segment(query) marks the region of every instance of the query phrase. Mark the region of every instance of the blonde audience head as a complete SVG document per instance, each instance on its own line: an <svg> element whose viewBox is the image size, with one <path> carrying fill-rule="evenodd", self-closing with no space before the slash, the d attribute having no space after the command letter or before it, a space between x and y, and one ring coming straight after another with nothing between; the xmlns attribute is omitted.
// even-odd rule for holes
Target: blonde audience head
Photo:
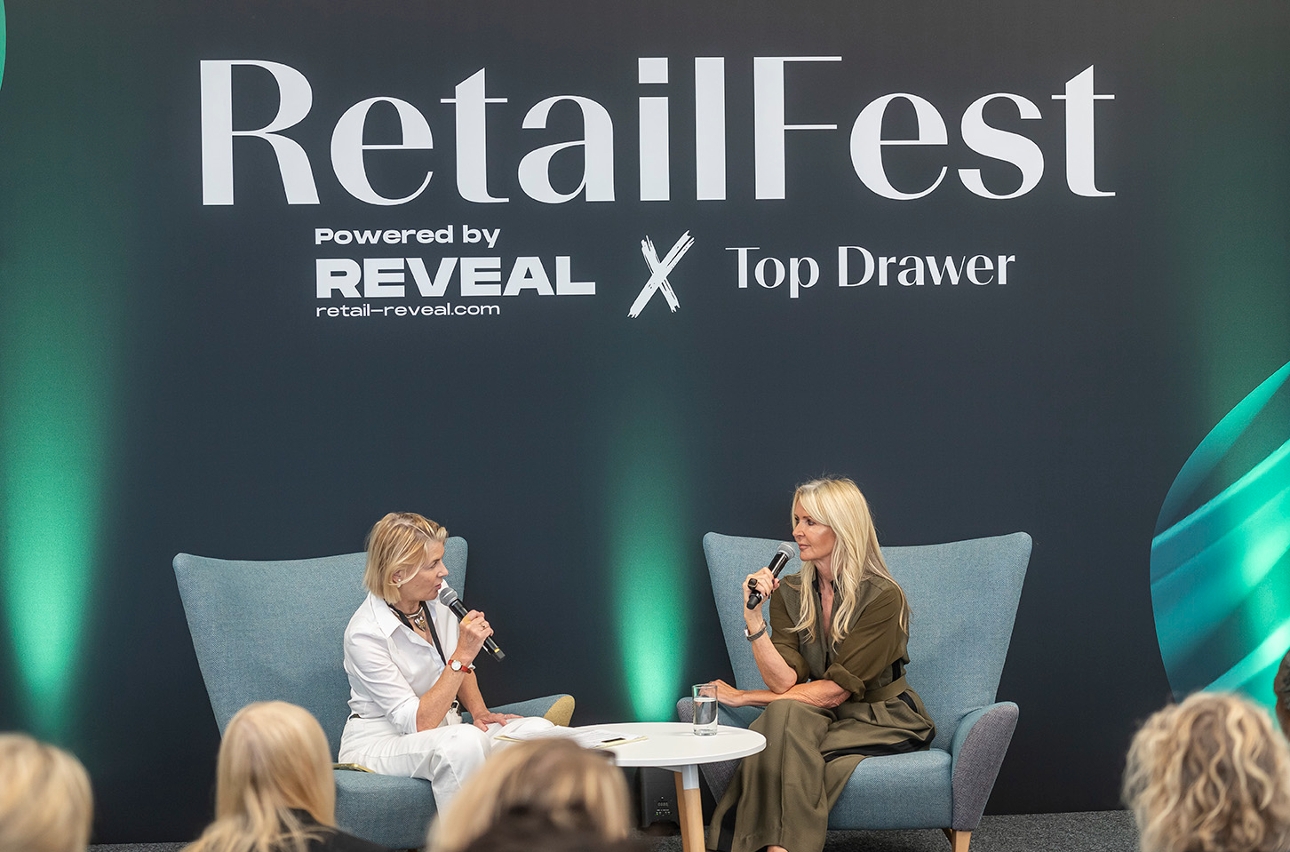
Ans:
<svg viewBox="0 0 1290 852"><path fill-rule="evenodd" d="M92 816L92 794L87 772L77 759L66 752L20 733L2 733L0 737L0 852L85 852L89 839Z"/></svg>
<svg viewBox="0 0 1290 852"><path fill-rule="evenodd" d="M519 817L544 821L558 831L585 833L610 842L627 838L630 824L628 795L622 771L603 753L582 748L567 740L544 739L515 744L493 754L479 771L469 779L431 829L427 847L434 852L460 852L502 820Z"/></svg>
<svg viewBox="0 0 1290 852"><path fill-rule="evenodd" d="M1129 752L1123 790L1125 801L1134 813L1143 852L1284 852L1290 845L1290 745L1273 729L1267 712L1246 700L1232 694L1198 693L1151 716L1135 736Z"/></svg>
<svg viewBox="0 0 1290 852"><path fill-rule="evenodd" d="M302 811L318 826L334 826L335 792L330 749L320 725L304 708L281 701L251 703L232 717L224 733L217 760L216 819L186 852L304 852L316 828L300 817Z"/></svg>

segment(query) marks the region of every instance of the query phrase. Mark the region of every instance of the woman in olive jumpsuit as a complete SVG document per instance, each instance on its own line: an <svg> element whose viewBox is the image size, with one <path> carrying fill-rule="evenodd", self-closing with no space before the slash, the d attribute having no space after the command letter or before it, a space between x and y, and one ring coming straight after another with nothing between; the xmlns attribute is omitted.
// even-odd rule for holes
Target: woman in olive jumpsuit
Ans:
<svg viewBox="0 0 1290 852"><path fill-rule="evenodd" d="M768 739L765 751L745 759L714 813L707 846L730 852L816 852L823 848L829 812L859 761L868 756L902 753L928 747L936 731L922 701L903 678L910 611L903 592L890 574L883 559L865 498L850 479L821 479L799 486L793 500L793 532L802 562L801 573L777 581L766 568L745 578L745 602L752 584L769 602L769 633L760 607L745 610L746 632L767 690L740 690L718 680L718 699L728 706L764 706L767 710L750 726Z"/></svg>

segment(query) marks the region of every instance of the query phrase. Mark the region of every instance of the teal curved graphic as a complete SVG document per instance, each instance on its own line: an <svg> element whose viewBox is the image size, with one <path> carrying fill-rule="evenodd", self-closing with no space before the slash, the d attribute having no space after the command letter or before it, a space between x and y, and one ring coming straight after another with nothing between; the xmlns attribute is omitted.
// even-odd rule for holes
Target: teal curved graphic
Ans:
<svg viewBox="0 0 1290 852"><path fill-rule="evenodd" d="M0 86L3 82L6 49L6 24L3 0L0 0Z"/></svg>
<svg viewBox="0 0 1290 852"><path fill-rule="evenodd" d="M1165 497L1151 547L1151 591L1158 641L1171 688L1177 698L1199 689L1242 691L1269 707L1274 703L1271 686L1277 666L1290 645L1290 365L1286 364L1248 395L1219 422L1188 459Z"/></svg>

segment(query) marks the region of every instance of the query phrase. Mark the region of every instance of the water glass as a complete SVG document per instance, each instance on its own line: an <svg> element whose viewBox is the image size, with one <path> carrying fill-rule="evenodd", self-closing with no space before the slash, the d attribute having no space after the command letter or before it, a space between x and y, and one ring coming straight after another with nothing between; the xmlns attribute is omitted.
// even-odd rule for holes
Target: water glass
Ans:
<svg viewBox="0 0 1290 852"><path fill-rule="evenodd" d="M717 731L717 685L713 683L705 683L692 686L692 693L694 710L693 727L694 734L701 736L715 735Z"/></svg>

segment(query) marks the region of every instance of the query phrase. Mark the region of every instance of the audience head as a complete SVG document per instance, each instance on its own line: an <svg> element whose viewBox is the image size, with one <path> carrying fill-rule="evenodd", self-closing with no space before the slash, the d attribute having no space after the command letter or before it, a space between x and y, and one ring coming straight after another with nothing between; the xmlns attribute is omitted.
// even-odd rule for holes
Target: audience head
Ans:
<svg viewBox="0 0 1290 852"><path fill-rule="evenodd" d="M432 828L427 847L435 852L460 852L503 819L527 818L545 821L556 831L583 832L608 842L620 841L628 837L630 822L628 796L623 774L606 753L584 749L564 739L543 739L516 744L494 753L480 770L468 780Z"/></svg>
<svg viewBox="0 0 1290 852"><path fill-rule="evenodd" d="M92 794L86 771L77 759L61 749L42 743L24 734L4 733L0 735L0 852L85 852L89 839L92 815Z"/></svg>
<svg viewBox="0 0 1290 852"><path fill-rule="evenodd" d="M1282 660L1274 680L1273 686L1276 699L1275 711L1283 734L1290 735L1290 652L1288 652Z"/></svg>
<svg viewBox="0 0 1290 852"><path fill-rule="evenodd" d="M462 852L649 852L650 847L642 841L631 838L609 840L598 834L590 831L559 828L543 817L513 816L502 818L469 844Z"/></svg>
<svg viewBox="0 0 1290 852"><path fill-rule="evenodd" d="M224 733L217 760L216 819L190 850L279 849L303 849L310 836L309 828L295 812L305 812L316 824L334 826L335 790L329 745L319 723L305 709L279 700L249 704L232 717Z"/></svg>
<svg viewBox="0 0 1290 852"><path fill-rule="evenodd" d="M393 580L393 574L402 571L405 581L415 574L430 556L429 551L433 544L442 544L449 537L446 528L415 513L389 513L374 525L367 538L367 555L364 584L369 591L392 605L400 600L399 586Z"/></svg>
<svg viewBox="0 0 1290 852"><path fill-rule="evenodd" d="M1135 736L1129 752L1124 783L1124 797L1138 824L1142 852L1282 852L1290 841L1290 744L1273 730L1266 711L1232 694L1198 693L1151 716Z"/></svg>

